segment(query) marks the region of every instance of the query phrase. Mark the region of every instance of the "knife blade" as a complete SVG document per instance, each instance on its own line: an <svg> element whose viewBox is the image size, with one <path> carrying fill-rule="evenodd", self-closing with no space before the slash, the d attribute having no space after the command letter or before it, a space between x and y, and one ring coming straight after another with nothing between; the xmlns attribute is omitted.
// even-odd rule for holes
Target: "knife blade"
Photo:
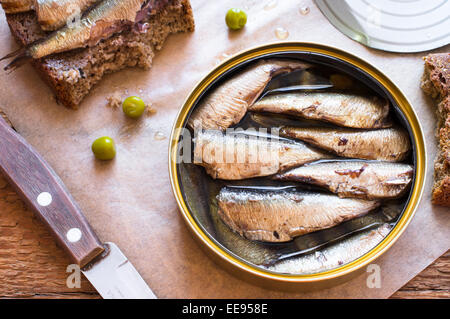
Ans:
<svg viewBox="0 0 450 319"><path fill-rule="evenodd" d="M82 272L101 295L104 299L156 299L155 295L145 282L131 263L121 251L117 245L108 241L105 245L105 250L100 259L82 269Z"/></svg>
<svg viewBox="0 0 450 319"><path fill-rule="evenodd" d="M73 262L79 266L86 277L93 285L103 298L112 299L122 298L127 299L150 299L157 298L131 263L114 243L102 243L91 227L80 209L61 180L50 166L33 148L26 140L13 130L11 126L0 115L0 172L7 179L30 209L46 224L59 244L68 254Z"/></svg>

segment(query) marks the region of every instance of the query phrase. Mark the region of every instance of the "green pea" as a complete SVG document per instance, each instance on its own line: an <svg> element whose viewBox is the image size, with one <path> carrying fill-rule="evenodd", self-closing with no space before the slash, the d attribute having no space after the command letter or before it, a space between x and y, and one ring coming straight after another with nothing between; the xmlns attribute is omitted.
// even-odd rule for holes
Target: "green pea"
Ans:
<svg viewBox="0 0 450 319"><path fill-rule="evenodd" d="M235 8L233 8L228 10L225 20L228 27L233 30L237 30L242 29L245 25L247 21L247 15L243 10Z"/></svg>
<svg viewBox="0 0 450 319"><path fill-rule="evenodd" d="M144 112L146 107L145 102L139 97L135 96L131 96L127 98L126 98L123 103L122 105L123 111L128 117L133 118L139 118Z"/></svg>
<svg viewBox="0 0 450 319"><path fill-rule="evenodd" d="M116 149L114 140L111 138L106 136L97 139L93 142L92 146L92 150L96 158L100 160L111 160L115 157L116 153Z"/></svg>

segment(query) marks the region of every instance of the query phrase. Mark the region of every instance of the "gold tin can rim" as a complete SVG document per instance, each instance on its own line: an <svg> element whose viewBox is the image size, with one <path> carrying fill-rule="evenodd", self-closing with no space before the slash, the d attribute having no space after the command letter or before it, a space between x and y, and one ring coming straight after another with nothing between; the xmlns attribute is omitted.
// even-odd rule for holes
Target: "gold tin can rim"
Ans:
<svg viewBox="0 0 450 319"><path fill-rule="evenodd" d="M425 141L422 129L416 113L408 100L401 90L383 73L368 62L345 51L331 46L308 42L277 42L254 47L237 53L217 66L201 80L197 84L187 97L178 113L171 133L169 147L169 172L172 190L183 218L190 229L200 241L213 253L222 260L249 274L255 275L256 277L288 283L314 283L337 278L354 272L371 263L389 249L404 231L413 217L422 196L425 181L426 163ZM192 107L204 91L223 73L246 61L275 53L294 53L297 52L313 52L336 58L348 63L370 75L386 89L396 102L410 126L416 152L415 177L413 188L408 202L401 217L386 237L376 246L362 256L351 262L336 268L322 272L311 274L284 274L267 271L249 264L237 258L220 247L201 229L190 212L182 194L179 182L176 159L179 137L179 131L183 126Z"/></svg>

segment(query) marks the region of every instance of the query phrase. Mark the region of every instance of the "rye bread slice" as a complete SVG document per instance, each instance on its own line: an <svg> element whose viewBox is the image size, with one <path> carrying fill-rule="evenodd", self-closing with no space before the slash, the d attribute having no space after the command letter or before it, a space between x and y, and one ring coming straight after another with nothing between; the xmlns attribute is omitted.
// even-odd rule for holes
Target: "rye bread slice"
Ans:
<svg viewBox="0 0 450 319"><path fill-rule="evenodd" d="M160 50L167 36L173 33L193 31L195 27L192 10L189 0L168 0L168 4L160 10L151 14L149 18L145 21L149 26L146 33L139 33L128 31L117 34L108 39L102 41L96 46L53 55L33 61L33 65L43 79L55 93L57 101L70 108L78 108L82 100L99 81L107 74L129 67L136 67L147 69L151 67L153 58L156 52ZM17 42L23 46L48 35L40 27L35 13L31 11L17 14L7 14L6 18L11 31Z"/></svg>
<svg viewBox="0 0 450 319"><path fill-rule="evenodd" d="M437 112L438 122L436 136L438 140L440 151L437 159L435 163L435 174L434 172L435 181L432 193L432 202L437 205L450 206L450 93L450 53L443 53L439 54L431 54L424 57L425 65L425 71L422 80L421 86L425 93L436 99L437 105Z"/></svg>

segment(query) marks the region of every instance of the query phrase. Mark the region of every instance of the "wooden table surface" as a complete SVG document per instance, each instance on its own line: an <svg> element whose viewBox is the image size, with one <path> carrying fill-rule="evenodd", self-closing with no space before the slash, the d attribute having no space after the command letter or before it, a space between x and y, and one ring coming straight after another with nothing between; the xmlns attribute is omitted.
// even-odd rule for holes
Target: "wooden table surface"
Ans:
<svg viewBox="0 0 450 319"><path fill-rule="evenodd" d="M0 176L0 298L99 298L98 294L86 279L82 278L81 288L67 288L66 283L67 276L66 269L69 261L61 249L57 247L50 234L44 226L24 205L16 193L4 179ZM450 250L442 256L393 295L392 298L450 298Z"/></svg>

